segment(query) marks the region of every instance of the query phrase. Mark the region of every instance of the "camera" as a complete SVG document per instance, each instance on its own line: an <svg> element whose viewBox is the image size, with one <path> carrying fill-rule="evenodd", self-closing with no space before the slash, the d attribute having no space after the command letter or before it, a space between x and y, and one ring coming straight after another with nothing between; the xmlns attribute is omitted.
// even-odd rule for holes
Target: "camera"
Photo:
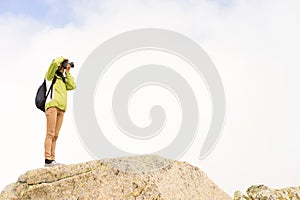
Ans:
<svg viewBox="0 0 300 200"><path fill-rule="evenodd" d="M74 63L72 62L68 63L70 64L71 68L74 68Z"/></svg>

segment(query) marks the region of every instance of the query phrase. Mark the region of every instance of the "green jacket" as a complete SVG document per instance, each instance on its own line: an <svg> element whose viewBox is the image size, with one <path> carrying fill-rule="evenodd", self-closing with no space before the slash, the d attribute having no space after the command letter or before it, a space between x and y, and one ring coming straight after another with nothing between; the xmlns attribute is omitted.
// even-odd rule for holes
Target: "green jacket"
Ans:
<svg viewBox="0 0 300 200"><path fill-rule="evenodd" d="M58 76L55 74L58 68L64 60L66 58L62 57L56 57L52 62L45 76L45 77L47 84L47 88L48 90L50 86L55 75L57 77L56 81L53 88L52 100L49 93L49 95L46 101L45 107L45 111L46 110L51 107L56 107L64 111L66 111L67 107L67 91L70 90L74 90L76 87L73 76L69 73L66 73L65 83L63 80L60 76Z"/></svg>

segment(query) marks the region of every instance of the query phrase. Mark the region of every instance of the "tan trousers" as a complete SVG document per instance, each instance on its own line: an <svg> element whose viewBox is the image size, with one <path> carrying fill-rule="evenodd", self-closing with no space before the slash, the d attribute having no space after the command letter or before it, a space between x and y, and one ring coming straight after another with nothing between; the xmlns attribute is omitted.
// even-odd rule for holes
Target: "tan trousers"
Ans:
<svg viewBox="0 0 300 200"><path fill-rule="evenodd" d="M58 137L61 126L62 126L64 114L64 111L54 107L50 107L52 108L47 109L46 114L47 124L46 139L45 137L44 148L45 152L44 153L45 159L54 160L55 160L55 155L56 141Z"/></svg>

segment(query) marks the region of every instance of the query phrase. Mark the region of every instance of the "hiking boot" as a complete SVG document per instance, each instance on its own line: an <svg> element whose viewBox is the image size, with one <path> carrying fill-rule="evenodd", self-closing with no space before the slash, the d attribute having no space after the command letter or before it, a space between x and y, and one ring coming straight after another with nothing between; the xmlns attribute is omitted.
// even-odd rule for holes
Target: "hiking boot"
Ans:
<svg viewBox="0 0 300 200"><path fill-rule="evenodd" d="M45 167L50 167L59 165L63 165L60 163L58 163L54 160L53 160L49 163L45 162L44 168Z"/></svg>

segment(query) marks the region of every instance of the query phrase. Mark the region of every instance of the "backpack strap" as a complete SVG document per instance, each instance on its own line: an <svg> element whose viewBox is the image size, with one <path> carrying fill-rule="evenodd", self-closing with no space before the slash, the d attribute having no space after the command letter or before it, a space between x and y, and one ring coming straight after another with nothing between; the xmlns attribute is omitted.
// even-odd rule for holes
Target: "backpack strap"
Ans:
<svg viewBox="0 0 300 200"><path fill-rule="evenodd" d="M56 81L57 78L54 74L54 77L52 81L51 85L46 95L46 100L51 90L50 98L52 99L53 93L53 87Z"/></svg>

